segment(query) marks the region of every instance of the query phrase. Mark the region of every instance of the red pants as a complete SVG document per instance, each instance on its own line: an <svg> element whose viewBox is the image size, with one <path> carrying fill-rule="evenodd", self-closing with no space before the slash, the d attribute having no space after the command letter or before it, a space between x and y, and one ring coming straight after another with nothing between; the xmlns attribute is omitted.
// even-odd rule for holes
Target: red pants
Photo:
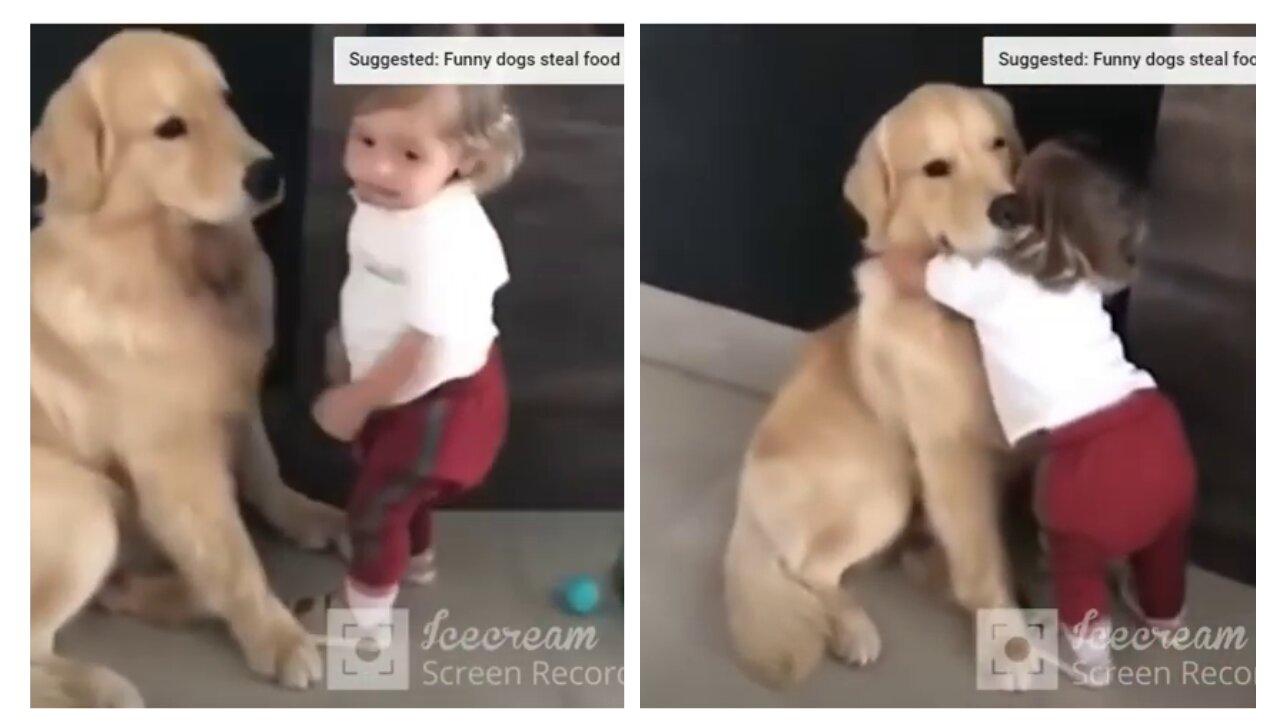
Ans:
<svg viewBox="0 0 1280 720"><path fill-rule="evenodd" d="M431 511L442 502L478 485L491 468L505 437L507 421L507 393L501 356L496 342L484 367L473 375L443 384L422 397L405 404L381 410L372 415L356 439L355 452L360 471L347 508L353 555L348 576L369 588L383 588L398 585L410 557L426 550L431 544Z"/></svg>
<svg viewBox="0 0 1280 720"><path fill-rule="evenodd" d="M1061 623L1072 629L1094 610L1099 618L1108 615L1107 565L1111 560L1124 558L1129 562L1141 608L1148 618L1171 619L1181 611L1185 597L1186 539L1195 497L1195 468L1177 411L1161 392L1145 389L1112 406L1049 433L1049 448L1037 489L1036 512L1049 537L1049 563Z"/></svg>

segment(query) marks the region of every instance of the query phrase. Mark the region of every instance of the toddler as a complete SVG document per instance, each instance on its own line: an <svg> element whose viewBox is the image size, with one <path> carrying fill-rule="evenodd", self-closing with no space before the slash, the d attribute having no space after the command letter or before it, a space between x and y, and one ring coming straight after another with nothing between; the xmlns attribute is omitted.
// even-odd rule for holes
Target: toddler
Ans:
<svg viewBox="0 0 1280 720"><path fill-rule="evenodd" d="M1128 268L1144 225L1135 195L1123 182L1068 145L1052 141L1037 148L1019 172L1019 194L1030 209L1030 230L1009 243L986 252L953 253L927 259L900 250L884 254L885 268L901 292L922 293L973 321L998 419L1011 446L1042 430L1048 437L1037 485L1036 512L1047 537L1049 565L1060 622L1076 658L1067 671L1086 684L1105 685L1110 677L1107 563L1124 558L1131 572L1126 598L1149 626L1163 632L1180 626L1185 598L1186 538L1194 500L1194 466L1177 412L1148 373L1128 361L1103 304L1104 290L1115 289L1119 268Z"/></svg>
<svg viewBox="0 0 1280 720"><path fill-rule="evenodd" d="M431 525L433 507L479 484L494 462L507 430L507 394L493 306L494 295L509 279L502 244L477 197L507 181L522 157L518 127L498 86L402 86L372 90L357 107L347 138L344 162L356 207L347 233L350 267L340 295L340 340L350 380L325 390L313 406L314 421L331 437L352 443L359 472L348 503L348 569L340 589L323 597L303 598L294 610L321 642L344 643L370 638L383 645L389 642L391 609L402 580L425 582L434 577ZM355 637L326 637L326 610L348 608L360 631Z"/></svg>

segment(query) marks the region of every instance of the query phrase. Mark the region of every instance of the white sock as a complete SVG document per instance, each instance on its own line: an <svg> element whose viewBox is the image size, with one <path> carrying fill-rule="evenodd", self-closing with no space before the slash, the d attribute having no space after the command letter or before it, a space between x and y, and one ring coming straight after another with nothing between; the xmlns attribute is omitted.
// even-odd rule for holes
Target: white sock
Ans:
<svg viewBox="0 0 1280 720"><path fill-rule="evenodd" d="M348 577L344 582L344 597L357 624L363 627L374 627L387 624L391 621L391 612L398 590L398 586L382 589L371 589L361 585Z"/></svg>
<svg viewBox="0 0 1280 720"><path fill-rule="evenodd" d="M434 580L436 573L434 560L435 554L433 549L429 548L420 553L411 557L404 572L404 580L416 584L425 584Z"/></svg>
<svg viewBox="0 0 1280 720"><path fill-rule="evenodd" d="M1110 618L1104 617L1089 623L1084 623L1085 627L1063 627L1062 631L1073 659L1071 663L1071 674L1079 674L1078 680L1088 685L1104 686L1110 683L1111 656L1110 647L1112 628Z"/></svg>

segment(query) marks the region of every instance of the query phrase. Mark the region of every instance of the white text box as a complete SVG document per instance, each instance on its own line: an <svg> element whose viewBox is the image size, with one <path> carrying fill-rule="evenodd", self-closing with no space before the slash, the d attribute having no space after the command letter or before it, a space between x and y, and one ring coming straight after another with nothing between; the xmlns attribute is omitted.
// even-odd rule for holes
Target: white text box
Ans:
<svg viewBox="0 0 1280 720"><path fill-rule="evenodd" d="M1175 37L985 37L983 45L984 83L988 85L1254 85L1256 70L1256 37L1213 37L1179 36Z"/></svg>
<svg viewBox="0 0 1280 720"><path fill-rule="evenodd" d="M350 37L334 38L334 83L342 85L463 84L539 85L596 85L619 84L623 82L623 37Z"/></svg>

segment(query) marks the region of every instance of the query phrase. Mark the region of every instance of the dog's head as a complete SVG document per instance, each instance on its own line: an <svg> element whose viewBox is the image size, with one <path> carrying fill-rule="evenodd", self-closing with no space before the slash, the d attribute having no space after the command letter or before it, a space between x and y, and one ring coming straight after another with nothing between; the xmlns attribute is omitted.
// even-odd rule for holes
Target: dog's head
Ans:
<svg viewBox="0 0 1280 720"><path fill-rule="evenodd" d="M105 41L73 71L72 77L53 94L32 137L32 165L47 181L47 197L43 212L68 214L164 211L198 222L216 224L256 214L281 199L282 183L272 155L245 128L227 103L225 78L211 53L195 41L159 31L125 31Z"/></svg>
<svg viewBox="0 0 1280 720"><path fill-rule="evenodd" d="M1010 264L1050 285L1069 285L1080 279L1089 279L1105 293L1116 293L1129 285L1135 272L1138 252L1147 234L1145 201L1136 185L1100 159L1094 144L1083 138L1042 141L1028 156L1016 175L1018 192L1028 212L1033 232L1015 242L1004 255Z"/></svg>
<svg viewBox="0 0 1280 720"><path fill-rule="evenodd" d="M930 83L915 90L882 117L865 138L844 181L844 194L867 224L866 249L875 252L893 244L954 251L975 257L994 249L1004 237L1025 223L1014 192L1014 173L1024 151L1009 102L993 91Z"/></svg>

